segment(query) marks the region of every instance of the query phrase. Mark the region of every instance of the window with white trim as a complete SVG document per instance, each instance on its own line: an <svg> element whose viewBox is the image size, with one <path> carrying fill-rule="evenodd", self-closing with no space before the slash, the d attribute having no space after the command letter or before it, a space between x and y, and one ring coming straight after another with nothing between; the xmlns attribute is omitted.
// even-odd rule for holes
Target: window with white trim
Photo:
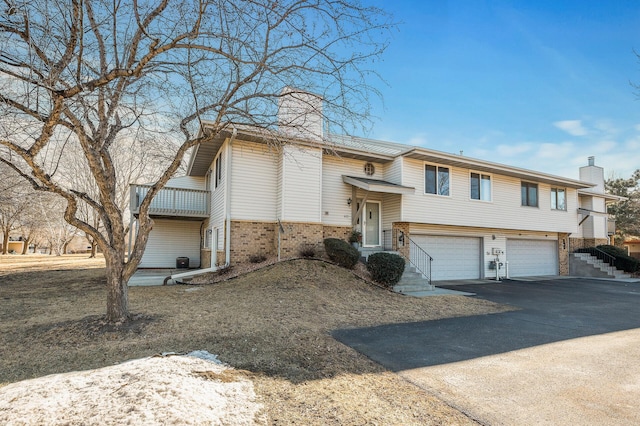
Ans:
<svg viewBox="0 0 640 426"><path fill-rule="evenodd" d="M538 185L533 183L527 182L521 182L521 205L523 206L538 207Z"/></svg>
<svg viewBox="0 0 640 426"><path fill-rule="evenodd" d="M491 176L479 173L472 172L470 175L470 198L476 200L491 201Z"/></svg>
<svg viewBox="0 0 640 426"><path fill-rule="evenodd" d="M213 231L211 228L207 228L205 231L203 246L204 249L210 249L212 246L212 241Z"/></svg>
<svg viewBox="0 0 640 426"><path fill-rule="evenodd" d="M566 188L551 188L551 209L556 210L561 210L566 211L567 208L566 203Z"/></svg>
<svg viewBox="0 0 640 426"><path fill-rule="evenodd" d="M450 196L450 169L447 167L438 166L427 164L425 166L425 193L429 194L433 194L446 196Z"/></svg>
<svg viewBox="0 0 640 426"><path fill-rule="evenodd" d="M215 161L214 189L218 187L222 180L222 154L219 154Z"/></svg>

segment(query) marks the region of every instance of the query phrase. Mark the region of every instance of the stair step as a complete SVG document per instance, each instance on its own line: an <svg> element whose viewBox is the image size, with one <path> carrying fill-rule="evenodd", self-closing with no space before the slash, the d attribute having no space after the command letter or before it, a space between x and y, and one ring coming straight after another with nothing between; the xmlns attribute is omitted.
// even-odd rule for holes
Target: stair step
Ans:
<svg viewBox="0 0 640 426"><path fill-rule="evenodd" d="M600 271L607 276L617 279L623 279L630 278L630 275L623 272L614 267L600 259L588 253L574 253L574 256L580 260L580 261L592 266L596 270Z"/></svg>
<svg viewBox="0 0 640 426"><path fill-rule="evenodd" d="M434 289L434 286L428 284L412 285L403 285L397 284L397 285L393 287L394 292L401 293L413 292L422 291L430 291Z"/></svg>

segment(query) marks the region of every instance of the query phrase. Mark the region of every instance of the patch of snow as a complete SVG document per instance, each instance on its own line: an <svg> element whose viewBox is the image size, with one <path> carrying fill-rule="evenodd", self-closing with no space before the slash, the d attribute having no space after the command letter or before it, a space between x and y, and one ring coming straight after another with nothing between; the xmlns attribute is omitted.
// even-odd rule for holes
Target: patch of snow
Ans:
<svg viewBox="0 0 640 426"><path fill-rule="evenodd" d="M93 370L52 375L10 384L0 388L0 424L7 425L40 424L163 425L170 424L195 425L264 424L261 404L257 402L252 381L239 376L233 381L214 379L229 368L221 365L216 356L205 351L193 351L191 356L151 357Z"/></svg>

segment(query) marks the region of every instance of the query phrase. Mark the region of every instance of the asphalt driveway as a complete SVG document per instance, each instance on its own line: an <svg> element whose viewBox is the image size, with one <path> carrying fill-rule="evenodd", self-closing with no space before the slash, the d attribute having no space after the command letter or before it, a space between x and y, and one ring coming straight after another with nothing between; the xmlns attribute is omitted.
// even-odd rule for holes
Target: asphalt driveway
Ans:
<svg viewBox="0 0 640 426"><path fill-rule="evenodd" d="M497 314L357 329L335 330L334 337L444 400L483 424L640 424L640 340L640 283L631 283L573 278L530 282L516 281L455 286L456 290L476 293L478 297L513 306L519 310Z"/></svg>

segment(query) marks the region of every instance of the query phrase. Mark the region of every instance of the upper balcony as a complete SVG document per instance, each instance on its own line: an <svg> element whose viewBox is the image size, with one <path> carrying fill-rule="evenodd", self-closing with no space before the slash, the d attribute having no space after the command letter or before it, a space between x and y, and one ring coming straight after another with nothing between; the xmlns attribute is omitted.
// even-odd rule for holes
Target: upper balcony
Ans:
<svg viewBox="0 0 640 426"><path fill-rule="evenodd" d="M608 235L611 236L616 234L616 221L614 217L613 216L609 216L607 220L607 227Z"/></svg>
<svg viewBox="0 0 640 426"><path fill-rule="evenodd" d="M165 187L159 191L151 203L149 213L150 217L159 217L181 219L204 219L209 217L210 195L210 191L178 188ZM139 213L139 207L151 187L150 185L130 185L130 210L136 217Z"/></svg>

